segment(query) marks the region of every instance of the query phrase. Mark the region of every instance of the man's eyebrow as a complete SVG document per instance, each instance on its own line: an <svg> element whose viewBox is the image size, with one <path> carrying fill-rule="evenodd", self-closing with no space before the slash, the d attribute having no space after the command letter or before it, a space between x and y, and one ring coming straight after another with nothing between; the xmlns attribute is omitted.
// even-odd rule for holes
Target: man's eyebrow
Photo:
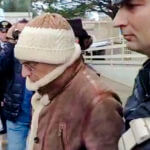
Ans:
<svg viewBox="0 0 150 150"><path fill-rule="evenodd" d="M20 60L21 65L22 64L27 64L28 66L31 62L26 61L22 60Z"/></svg>
<svg viewBox="0 0 150 150"><path fill-rule="evenodd" d="M127 0L123 3L134 3L141 2L142 3L146 1L144 0Z"/></svg>

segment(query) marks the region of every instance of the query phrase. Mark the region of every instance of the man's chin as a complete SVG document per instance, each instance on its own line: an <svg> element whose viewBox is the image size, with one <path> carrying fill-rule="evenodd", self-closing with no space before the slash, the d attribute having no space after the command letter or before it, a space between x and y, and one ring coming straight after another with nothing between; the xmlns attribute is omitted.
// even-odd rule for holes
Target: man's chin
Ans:
<svg viewBox="0 0 150 150"><path fill-rule="evenodd" d="M129 41L127 43L127 48L133 51L137 51L141 48L138 46L139 45L133 42Z"/></svg>
<svg viewBox="0 0 150 150"><path fill-rule="evenodd" d="M146 47L140 44L134 43L129 43L131 42L127 43L127 47L128 49L136 52L142 54L150 56L148 55L150 55L149 50L150 48L148 47Z"/></svg>
<svg viewBox="0 0 150 150"><path fill-rule="evenodd" d="M32 81L28 76L26 79L26 87L27 89L32 91L36 91L38 88L35 81Z"/></svg>

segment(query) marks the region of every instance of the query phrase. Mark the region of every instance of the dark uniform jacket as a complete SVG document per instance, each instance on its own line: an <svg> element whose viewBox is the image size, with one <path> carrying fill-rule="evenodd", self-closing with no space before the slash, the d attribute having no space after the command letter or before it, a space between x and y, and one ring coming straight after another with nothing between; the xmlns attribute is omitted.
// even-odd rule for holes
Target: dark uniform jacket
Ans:
<svg viewBox="0 0 150 150"><path fill-rule="evenodd" d="M7 43L4 48L4 49L0 54L0 82L4 82L6 83L2 85L1 83L0 88L4 90L0 90L1 95L3 102L3 111L5 118L11 121L16 121L16 120L19 115L21 109L21 105L23 98L23 94L24 90L25 80L21 75L21 65L18 60L14 57L14 44L8 43Z"/></svg>
<svg viewBox="0 0 150 150"><path fill-rule="evenodd" d="M141 118L150 117L150 60L147 60L143 65L142 70L141 68L135 80L135 83L132 95L129 98L125 107L124 111L124 115L126 122L126 129L130 128L129 127L129 122L134 119ZM136 147L134 150L150 150L150 142L148 141L144 141L146 142Z"/></svg>

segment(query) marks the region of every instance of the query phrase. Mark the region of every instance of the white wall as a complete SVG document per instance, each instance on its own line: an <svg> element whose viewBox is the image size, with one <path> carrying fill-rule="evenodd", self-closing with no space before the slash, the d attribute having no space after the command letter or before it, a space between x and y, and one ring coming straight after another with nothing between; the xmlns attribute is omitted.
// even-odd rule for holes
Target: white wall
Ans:
<svg viewBox="0 0 150 150"><path fill-rule="evenodd" d="M4 14L5 20L7 20L11 22L11 23L15 23L20 20L24 18L28 20L32 19L32 13L30 12L31 13L27 12L5 12Z"/></svg>
<svg viewBox="0 0 150 150"><path fill-rule="evenodd" d="M101 41L99 40L107 39L111 37L118 37L120 34L120 30L117 28L115 28L113 27L113 23L111 19L110 20L100 21L83 21L82 24L83 22L83 27L86 29L89 34L94 36L97 39L94 41Z"/></svg>
<svg viewBox="0 0 150 150"><path fill-rule="evenodd" d="M106 77L108 77L108 78L120 83L124 84L130 87L133 87L134 81L137 74L140 68L140 66L123 66L119 65L121 66L114 65L110 66L112 65L92 65L94 68L95 69L100 73Z"/></svg>

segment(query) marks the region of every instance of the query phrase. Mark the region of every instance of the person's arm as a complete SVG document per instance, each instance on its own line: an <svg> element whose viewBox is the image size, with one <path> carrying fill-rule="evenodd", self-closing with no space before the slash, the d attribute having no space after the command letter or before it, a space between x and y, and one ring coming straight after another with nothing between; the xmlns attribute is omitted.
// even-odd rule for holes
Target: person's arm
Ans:
<svg viewBox="0 0 150 150"><path fill-rule="evenodd" d="M0 77L5 76L3 75L7 76L10 72L13 64L13 56L14 58L13 53L14 45L9 43L7 44L6 44L3 50L3 51L0 52Z"/></svg>
<svg viewBox="0 0 150 150"><path fill-rule="evenodd" d="M89 150L118 150L118 142L124 127L123 119L122 118L121 113L122 109L121 105L117 102L117 100L110 96L108 96L106 95L105 97L101 98L101 96L96 104L93 108L90 114L87 122L85 125L83 136L86 148Z"/></svg>

